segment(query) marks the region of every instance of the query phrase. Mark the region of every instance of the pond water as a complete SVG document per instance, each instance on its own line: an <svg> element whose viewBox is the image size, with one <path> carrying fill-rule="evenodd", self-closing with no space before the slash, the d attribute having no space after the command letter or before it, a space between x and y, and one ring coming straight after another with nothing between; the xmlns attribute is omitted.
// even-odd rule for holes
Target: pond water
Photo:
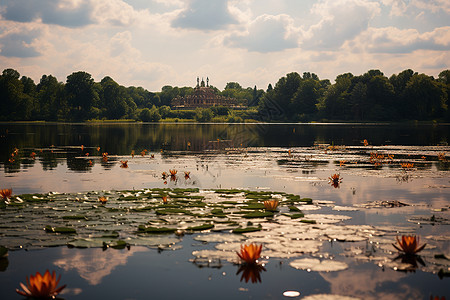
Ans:
<svg viewBox="0 0 450 300"><path fill-rule="evenodd" d="M0 189L12 188L14 195L6 207L0 209L0 245L9 249L7 258L0 259L0 299L21 299L14 291L30 275L50 269L62 275L61 284L68 284L60 296L66 299L179 299L183 298L212 299L328 299L368 299L428 299L432 296L449 297L450 221L450 125L347 124L96 124L2 123L0 127ZM254 270L239 267L236 253L242 245L251 242L262 244L262 266ZM399 252L392 246L398 235L420 235L420 243L428 244L419 256L397 258ZM280 202L277 212L251 217L253 212L264 213L262 201L275 198ZM70 228L77 232L71 234L52 232L53 228ZM231 233L238 228L257 228L254 232ZM282 296L285 291L299 291L299 297ZM169 228L166 234L150 232L152 228ZM340 183L329 184L334 173L339 175ZM105 206L98 203L100 195L109 198ZM170 170L178 170L175 176L162 176ZM167 196L169 204L163 204L162 196Z"/></svg>

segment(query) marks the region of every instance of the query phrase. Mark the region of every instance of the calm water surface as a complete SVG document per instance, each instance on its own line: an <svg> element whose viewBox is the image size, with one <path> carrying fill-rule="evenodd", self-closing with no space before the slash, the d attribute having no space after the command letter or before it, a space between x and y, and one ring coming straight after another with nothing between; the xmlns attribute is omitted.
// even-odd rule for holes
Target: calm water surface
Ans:
<svg viewBox="0 0 450 300"><path fill-rule="evenodd" d="M352 218L339 223L344 225L399 226L421 236L428 244L430 258L435 254L450 254L449 235L450 175L450 146L450 126L372 124L255 124L251 125L233 124L39 124L0 124L0 188L12 188L14 194L55 192L64 193L151 188L198 188L202 190L239 188L260 191L279 191L312 198L320 210L312 213L345 215ZM299 270L289 266L291 258L268 258L259 283L245 282L238 273L238 266L226 261L208 266L194 264L192 251L216 248L216 243L193 240L199 233L180 238L180 250L164 251L136 246L122 250L94 248L88 249L71 249L63 247L9 251L9 259L0 261L0 299L21 299L14 291L27 276L46 269L56 270L68 286L61 297L68 299L91 299L98 298L121 299L212 299L283 299L283 292L289 290L300 291L302 297L318 294L330 294L367 299L428 299L431 295L450 297L448 277L440 278L431 266L435 263L425 259L426 266L417 268L414 272L400 272L371 260L360 260L345 254L359 247L367 248L367 242L325 241L318 254L329 255L348 264L347 270L328 272ZM161 173L170 169L190 172L190 178L185 180L181 174L176 181L161 179ZM431 225L410 221L432 216L440 217L444 222ZM339 188L332 188L327 178L336 173L343 179ZM381 201L405 203L409 206L389 208L376 207ZM120 160L128 160L128 169L121 168ZM371 161L371 153L385 156ZM0 233L0 246L7 239ZM395 234L383 238L395 241ZM107 162L101 158L106 151L108 155ZM409 162L413 167L401 166ZM304 257L317 257L306 253Z"/></svg>

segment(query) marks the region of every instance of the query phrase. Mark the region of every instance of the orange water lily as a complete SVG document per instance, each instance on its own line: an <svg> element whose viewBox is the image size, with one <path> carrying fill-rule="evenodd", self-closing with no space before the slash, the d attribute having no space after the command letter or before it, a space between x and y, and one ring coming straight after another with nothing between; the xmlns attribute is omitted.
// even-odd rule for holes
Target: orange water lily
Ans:
<svg viewBox="0 0 450 300"><path fill-rule="evenodd" d="M426 243L420 246L419 245L419 237L413 236L408 236L402 235L401 241L397 236L396 238L398 246L396 244L392 244L398 251L403 252L407 255L414 255L424 249L426 245Z"/></svg>
<svg viewBox="0 0 450 300"><path fill-rule="evenodd" d="M184 177L186 180L190 179L190 172L188 171L184 171Z"/></svg>
<svg viewBox="0 0 450 300"><path fill-rule="evenodd" d="M171 176L175 176L177 174L177 170L175 169L170 169L169 171Z"/></svg>
<svg viewBox="0 0 450 300"><path fill-rule="evenodd" d="M262 243L261 245L257 245L257 244L252 243L248 245L241 245L241 247L240 252L237 252L239 258L247 264L256 264L258 259L260 258L260 254L262 249Z"/></svg>
<svg viewBox="0 0 450 300"><path fill-rule="evenodd" d="M163 203L166 204L167 204L167 196L162 196Z"/></svg>
<svg viewBox="0 0 450 300"><path fill-rule="evenodd" d="M266 210L273 211L275 211L279 203L279 201L277 200L266 200L268 201L264 201L264 203L263 203Z"/></svg>
<svg viewBox="0 0 450 300"><path fill-rule="evenodd" d="M26 287L22 282L20 285L23 290L16 289L17 293L23 296L31 298L44 299L49 299L53 298L61 292L67 285L60 286L62 287L57 287L60 281L61 275L56 280L56 275L54 270L51 275L47 269L43 276L37 271L35 276L30 275L29 279L27 276L27 283Z"/></svg>
<svg viewBox="0 0 450 300"><path fill-rule="evenodd" d="M102 204L106 204L108 200L108 198L104 196L100 196L102 197L98 197L98 198L101 203Z"/></svg>
<svg viewBox="0 0 450 300"><path fill-rule="evenodd" d="M2 200L6 200L11 197L12 193L12 189L1 189L0 192L0 196L4 199Z"/></svg>
<svg viewBox="0 0 450 300"><path fill-rule="evenodd" d="M121 165L120 167L123 168L128 168L128 163L127 165L128 161L129 160L121 161L123 160L120 161Z"/></svg>

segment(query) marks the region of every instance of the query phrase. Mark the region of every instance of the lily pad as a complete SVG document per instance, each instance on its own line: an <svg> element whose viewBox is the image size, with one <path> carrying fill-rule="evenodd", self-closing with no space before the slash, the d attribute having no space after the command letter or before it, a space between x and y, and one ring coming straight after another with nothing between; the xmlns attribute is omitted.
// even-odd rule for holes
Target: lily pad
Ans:
<svg viewBox="0 0 450 300"><path fill-rule="evenodd" d="M248 213L243 215L244 218L258 218L273 217L274 213L269 211L263 211L265 212L260 211L256 211L254 212Z"/></svg>
<svg viewBox="0 0 450 300"><path fill-rule="evenodd" d="M206 230L214 228L214 224L204 224L202 225L190 227L187 228L187 230L198 231Z"/></svg>
<svg viewBox="0 0 450 300"><path fill-rule="evenodd" d="M339 271L347 269L348 265L346 263L333 260L324 260L320 261L319 259L313 258L304 258L300 259L294 260L289 263L289 265L296 269L311 271L316 271L320 272L324 271L326 272L335 271Z"/></svg>
<svg viewBox="0 0 450 300"><path fill-rule="evenodd" d="M46 226L45 227L45 231L48 232L54 233L67 234L76 234L76 229L69 227L53 227L48 225Z"/></svg>
<svg viewBox="0 0 450 300"><path fill-rule="evenodd" d="M139 225L138 230L138 232L143 233L172 233L176 231L178 229L176 228L160 227L156 227L148 226L148 227L144 225Z"/></svg>

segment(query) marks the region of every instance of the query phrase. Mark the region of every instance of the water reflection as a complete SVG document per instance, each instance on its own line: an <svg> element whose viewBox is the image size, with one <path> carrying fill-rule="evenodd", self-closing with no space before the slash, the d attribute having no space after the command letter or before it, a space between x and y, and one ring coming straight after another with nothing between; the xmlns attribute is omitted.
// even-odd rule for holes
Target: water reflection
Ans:
<svg viewBox="0 0 450 300"><path fill-rule="evenodd" d="M241 265L240 265L236 274L238 276L241 272L242 274L240 279L241 283L244 279L247 284L250 280L252 284L253 283L261 283L261 274L263 271L266 272L266 270L263 265L257 264L243 264Z"/></svg>
<svg viewBox="0 0 450 300"><path fill-rule="evenodd" d="M91 285L97 285L101 283L102 279L109 275L119 266L127 264L128 259L136 253L141 252L148 251L148 249L143 247L133 247L128 250L118 250L112 249L104 250L99 248L91 249L88 251L74 251L73 249L65 248L61 248L61 257L52 263L62 269L66 272L74 270L78 273L80 277L84 279Z"/></svg>

